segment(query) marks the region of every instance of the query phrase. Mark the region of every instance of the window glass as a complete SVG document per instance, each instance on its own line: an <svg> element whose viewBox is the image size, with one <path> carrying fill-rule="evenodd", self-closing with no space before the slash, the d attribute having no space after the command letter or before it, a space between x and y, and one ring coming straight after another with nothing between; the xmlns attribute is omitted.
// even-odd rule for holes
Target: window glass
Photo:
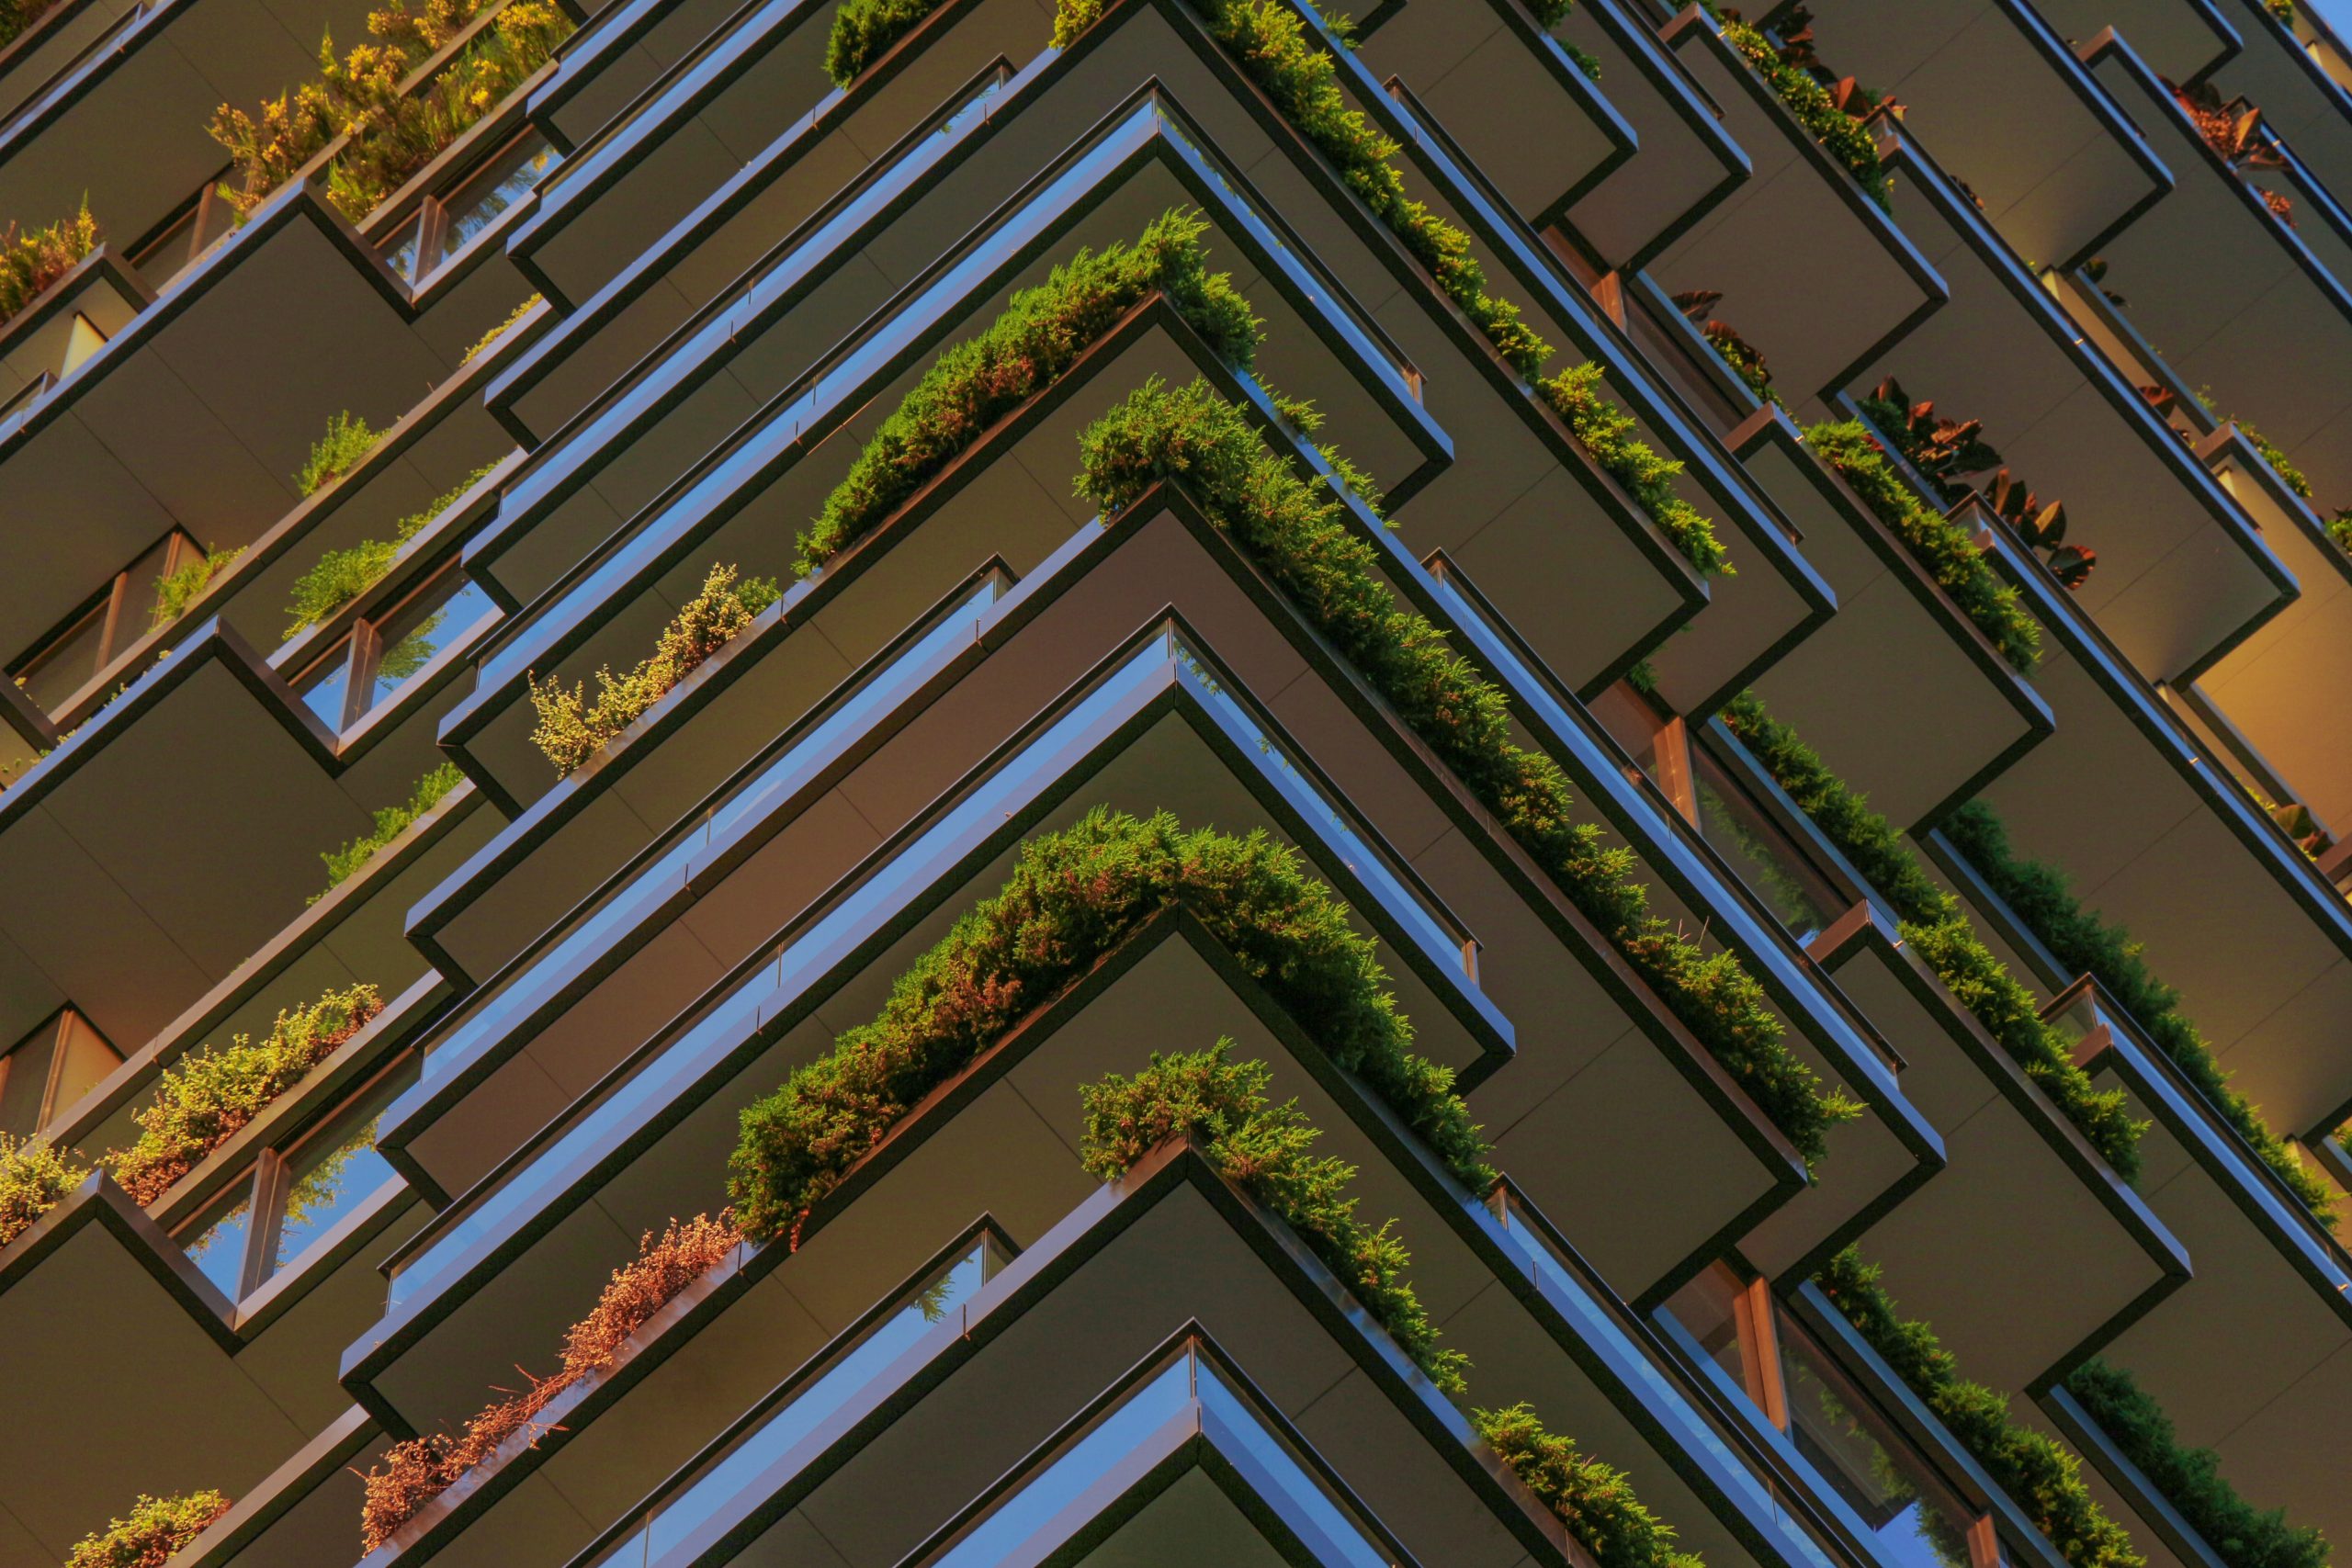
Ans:
<svg viewBox="0 0 2352 1568"><path fill-rule="evenodd" d="M1876 1537L1882 1561L1912 1568L1972 1568L1966 1535L1971 1516L1832 1363L1784 1317L1779 1334L1792 1440L1820 1473L1842 1495Z"/></svg>
<svg viewBox="0 0 2352 1568"><path fill-rule="evenodd" d="M535 133L520 139L497 156L447 200L442 251L444 258L454 254L543 179L559 159L553 147Z"/></svg>
<svg viewBox="0 0 2352 1568"><path fill-rule="evenodd" d="M492 607L489 596L460 571L455 568L444 572L382 626L379 641L381 650L365 707L371 708L388 699L439 653L470 628Z"/></svg>
<svg viewBox="0 0 2352 1568"><path fill-rule="evenodd" d="M1801 944L1826 929L1842 909L1833 886L1794 840L1736 780L1730 773L1704 746L1695 749L1693 781L1702 834L1744 884Z"/></svg>
<svg viewBox="0 0 2352 1568"><path fill-rule="evenodd" d="M413 282L420 244L424 213L421 206L419 211L404 222L394 233L397 243L385 252L387 263L395 275L405 281Z"/></svg>
<svg viewBox="0 0 2352 1568"><path fill-rule="evenodd" d="M414 1076L409 1071L397 1071L388 1074L288 1154L280 1187L280 1221L268 1274L284 1269L392 1176L392 1168L377 1149L378 1126L383 1111Z"/></svg>
<svg viewBox="0 0 2352 1568"><path fill-rule="evenodd" d="M234 1181L223 1194L177 1233L184 1249L192 1262L232 1303L240 1298L246 1244L252 1223L254 1178L250 1170Z"/></svg>
<svg viewBox="0 0 2352 1568"><path fill-rule="evenodd" d="M108 605L104 599L32 660L18 679L28 698L44 712L54 714L95 675L100 664Z"/></svg>
<svg viewBox="0 0 2352 1568"><path fill-rule="evenodd" d="M343 726L349 685L352 639L346 636L332 651L295 680L294 688L306 705L326 724L330 730L340 732Z"/></svg>
<svg viewBox="0 0 2352 1568"><path fill-rule="evenodd" d="M1740 1339L1737 1306L1742 1289L1736 1278L1726 1266L1717 1261L1668 1299L1668 1310L1710 1358L1723 1370L1736 1387L1747 1388Z"/></svg>

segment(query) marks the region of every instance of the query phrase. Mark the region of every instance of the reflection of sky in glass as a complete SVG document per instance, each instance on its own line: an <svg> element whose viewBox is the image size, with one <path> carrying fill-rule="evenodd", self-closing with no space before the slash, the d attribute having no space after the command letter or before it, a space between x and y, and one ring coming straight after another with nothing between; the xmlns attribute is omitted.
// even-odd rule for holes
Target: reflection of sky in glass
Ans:
<svg viewBox="0 0 2352 1568"><path fill-rule="evenodd" d="M387 641L379 661L367 705L371 708L388 699L443 649L473 626L492 607L486 593L469 579L459 578L455 592L425 613L404 612L399 621L386 629Z"/></svg>
<svg viewBox="0 0 2352 1568"><path fill-rule="evenodd" d="M444 243L444 255L453 255L508 208L537 186L560 159L552 146L534 138L534 144L522 152L509 167L489 183L479 181L466 188L447 212Z"/></svg>
<svg viewBox="0 0 2352 1568"><path fill-rule="evenodd" d="M1884 1561L1912 1568L1970 1568L1964 1524L1915 1457L1881 1439L1871 1418L1849 1401L1841 1381L1815 1364L1808 1347L1792 1334L1781 1338L1792 1440L1820 1475L1846 1499L1878 1541Z"/></svg>
<svg viewBox="0 0 2352 1568"><path fill-rule="evenodd" d="M1193 1360L1185 1356L1153 1376L1043 1472L1023 1484L935 1562L943 1568L977 1568L1008 1560L1027 1539L1097 1482L1160 1426L1187 1409L1192 1400Z"/></svg>
<svg viewBox="0 0 2352 1568"><path fill-rule="evenodd" d="M352 643L346 637L331 655L299 681L296 689L304 703L332 731L341 732L349 682Z"/></svg>
<svg viewBox="0 0 2352 1568"><path fill-rule="evenodd" d="M287 1205L271 1265L272 1274L296 1260L305 1249L395 1174L377 1148L378 1115L371 1113L364 1122L341 1134L332 1134L311 1140L288 1161Z"/></svg>
<svg viewBox="0 0 2352 1568"><path fill-rule="evenodd" d="M249 1170L204 1214L179 1233L184 1250L203 1274L232 1303L239 1298L245 1242L251 1226L253 1176Z"/></svg>
<svg viewBox="0 0 2352 1568"><path fill-rule="evenodd" d="M791 1449L933 1325L968 1300L1000 1266L992 1245L984 1238L910 1296L820 1374L738 1440L732 1449L658 1506L647 1526L600 1560L613 1568L653 1561L678 1545L769 1465Z"/></svg>

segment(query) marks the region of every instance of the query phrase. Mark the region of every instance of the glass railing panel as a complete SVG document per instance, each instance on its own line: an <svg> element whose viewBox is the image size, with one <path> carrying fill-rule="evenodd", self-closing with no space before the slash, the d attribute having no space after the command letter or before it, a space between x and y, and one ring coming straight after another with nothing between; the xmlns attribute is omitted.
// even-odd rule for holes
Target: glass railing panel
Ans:
<svg viewBox="0 0 2352 1568"><path fill-rule="evenodd" d="M1203 1421L1230 1462L1323 1562L1360 1568L1392 1568L1396 1557L1363 1523L1352 1504L1338 1495L1307 1458L1260 1418L1241 1393L1229 1385L1214 1362L1195 1352L1195 1393Z"/></svg>
<svg viewBox="0 0 2352 1568"><path fill-rule="evenodd" d="M1791 1439L1821 1478L1839 1494L1872 1536L1882 1562L1906 1568L1973 1568L1967 1536L1973 1516L1821 1350L1783 1314L1778 1335Z"/></svg>
<svg viewBox="0 0 2352 1568"><path fill-rule="evenodd" d="M1801 946L1827 929L1851 904L1795 841L1703 744L1691 747L1692 781L1702 836L1753 895Z"/></svg>
<svg viewBox="0 0 2352 1568"><path fill-rule="evenodd" d="M647 1511L643 1522L595 1561L598 1568L639 1568L657 1561L689 1537L774 1461L788 1451L933 1327L966 1304L1009 1260L1009 1253L991 1233L984 1232L959 1254L900 1297L895 1310L887 1311L828 1359L797 1372L725 1442L718 1452L699 1462L690 1478L669 1490Z"/></svg>

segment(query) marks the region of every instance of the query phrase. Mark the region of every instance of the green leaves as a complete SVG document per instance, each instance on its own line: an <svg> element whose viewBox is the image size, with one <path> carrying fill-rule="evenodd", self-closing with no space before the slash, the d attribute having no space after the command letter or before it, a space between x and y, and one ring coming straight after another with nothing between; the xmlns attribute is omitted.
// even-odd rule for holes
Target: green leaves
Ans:
<svg viewBox="0 0 2352 1568"><path fill-rule="evenodd" d="M2145 1568L2128 1534L2100 1508L2081 1480L2079 1461L2053 1438L2009 1419L2007 1399L1994 1390L1959 1377L1957 1362L1925 1323L1904 1320L1881 1285L1879 1267L1866 1264L1850 1246L1825 1266L1815 1280L1853 1326L1981 1463L2074 1568Z"/></svg>
<svg viewBox="0 0 2352 1568"><path fill-rule="evenodd" d="M1320 1134L1292 1100L1271 1104L1264 1093L1272 1076L1263 1062L1230 1060L1231 1041L1221 1039L1207 1052L1152 1055L1148 1067L1130 1077L1114 1073L1080 1090L1085 1115L1080 1157L1089 1172L1106 1181L1118 1179L1151 1150L1178 1136L1196 1136L1219 1172L1281 1216L1370 1311L1411 1359L1444 1392L1465 1393L1466 1356L1440 1345L1440 1334L1405 1277L1411 1258L1387 1220L1375 1229L1356 1218L1356 1200L1347 1192L1358 1169L1344 1160L1310 1152Z"/></svg>
<svg viewBox="0 0 2352 1568"><path fill-rule="evenodd" d="M1261 336L1260 323L1225 274L1209 274L1200 239L1208 225L1197 213L1170 211L1152 222L1132 244L1080 253L1042 284L1020 291L986 332L944 352L877 430L797 543L796 574L804 579L864 536L1012 410L1064 373L1125 314L1159 290L1221 357L1246 370Z"/></svg>
<svg viewBox="0 0 2352 1568"><path fill-rule="evenodd" d="M70 1552L63 1568L159 1568L232 1507L228 1496L209 1489L166 1498L139 1495L128 1517L113 1519L106 1529L85 1538Z"/></svg>
<svg viewBox="0 0 2352 1568"><path fill-rule="evenodd" d="M352 875L463 781L464 775L455 762L445 761L420 778L408 802L375 810L372 830L334 851L321 853L330 876L328 886L308 901L313 904Z"/></svg>
<svg viewBox="0 0 2352 1568"><path fill-rule="evenodd" d="M1754 693L1742 693L1720 715L1769 773L1854 865L1867 883L1892 904L1900 920L1900 933L1953 995L2052 1099L2126 1181L2135 1179L2139 1168L2138 1143L2144 1125L2131 1121L2122 1091L2098 1091L2073 1060L2065 1042L2041 1019L2036 997L2012 977L1978 937L1959 901L1933 880L1904 844L1902 835L1825 765L1789 726L1772 717Z"/></svg>
<svg viewBox="0 0 2352 1568"><path fill-rule="evenodd" d="M1562 1517L1571 1532L1604 1568L1701 1568L1699 1556L1673 1550L1676 1532L1641 1505L1626 1475L1579 1451L1570 1440L1545 1431L1531 1406L1523 1403L1499 1410L1472 1410L1470 1420L1481 1438L1534 1494Z"/></svg>
<svg viewBox="0 0 2352 1568"><path fill-rule="evenodd" d="M1494 1179L1478 1131L1446 1069L1414 1054L1412 1025L1396 1009L1372 942L1357 934L1329 888L1306 875L1298 853L1263 836L1185 830L1166 812L1143 819L1098 807L1069 828L1024 843L1010 880L901 975L877 1018L842 1034L829 1053L796 1071L778 1090L744 1111L729 1176L729 1201L747 1235L795 1239L804 1215L918 1100L963 1067L1154 913L1178 902L1188 908L1330 1056L1381 1095L1466 1185L1481 1190Z"/></svg>
<svg viewBox="0 0 2352 1568"><path fill-rule="evenodd" d="M709 657L751 626L755 617L782 595L773 580L745 579L739 583L733 565L713 565L701 589L664 629L652 654L619 678L602 667L596 671L597 692L591 699L582 682L567 689L556 681L541 685L534 673L529 677L530 696L538 720L531 739L564 775L571 773L618 735Z"/></svg>
<svg viewBox="0 0 2352 1568"><path fill-rule="evenodd" d="M1373 547L1341 522L1342 500L1326 482L1306 479L1269 447L1247 417L1202 379L1173 389L1154 379L1104 416L1082 436L1079 493L1114 513L1163 478L1181 480L1283 592L1532 853L1811 1162L1825 1154L1827 1128L1861 1113L1859 1104L1830 1092L1791 1050L1760 987L1729 953L1711 955L1649 913L1645 889L1630 879L1631 853L1608 845L1598 827L1576 821L1567 780L1552 760L1510 739L1510 708L1503 690L1447 645L1443 633L1423 616L1405 611L1380 576Z"/></svg>
<svg viewBox="0 0 2352 1568"><path fill-rule="evenodd" d="M2230 1568L2325 1568L2331 1546L2317 1527L2290 1527L2282 1510L2257 1511L2221 1474L2218 1458L2211 1450L2183 1448L2169 1417L2124 1369L2095 1358L2069 1375L2065 1385L2107 1435Z"/></svg>

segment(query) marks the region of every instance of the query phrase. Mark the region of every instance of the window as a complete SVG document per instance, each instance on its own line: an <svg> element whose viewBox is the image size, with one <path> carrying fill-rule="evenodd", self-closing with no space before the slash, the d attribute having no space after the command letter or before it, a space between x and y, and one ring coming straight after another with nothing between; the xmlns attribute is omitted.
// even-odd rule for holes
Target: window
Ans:
<svg viewBox="0 0 2352 1568"><path fill-rule="evenodd" d="M48 1124L58 1112L69 1108L120 1064L121 1057L85 1018L69 1005L54 1014L0 1057L0 1132L24 1137Z"/></svg>
<svg viewBox="0 0 2352 1568"><path fill-rule="evenodd" d="M1704 743L1690 749L1690 774L1701 833L1749 890L1802 945L1826 929L1857 900L1845 895L1727 763Z"/></svg>
<svg viewBox="0 0 2352 1568"><path fill-rule="evenodd" d="M477 164L447 194L422 197L414 212L388 237L384 246L388 265L412 286L419 284L535 187L561 159L550 143L536 132L525 132Z"/></svg>
<svg viewBox="0 0 2352 1568"><path fill-rule="evenodd" d="M349 631L292 680L295 691L330 729L339 733L390 699L446 649L459 640L492 609L491 600L454 560L383 615L359 617Z"/></svg>
<svg viewBox="0 0 2352 1568"><path fill-rule="evenodd" d="M1881 1561L1912 1568L2001 1568L2007 1558L1987 1516L1967 1506L1824 1348L1783 1312L1762 1279L1745 1280L1727 1264L1716 1262L1671 1298L1666 1309L1762 1418L1785 1435L1824 1485L1844 1500L1876 1541Z"/></svg>
<svg viewBox="0 0 2352 1568"><path fill-rule="evenodd" d="M416 1077L413 1056L390 1068L284 1147L265 1150L175 1234L189 1258L232 1302L242 1300L293 1264L395 1174L375 1146L382 1111Z"/></svg>
<svg viewBox="0 0 2352 1568"><path fill-rule="evenodd" d="M8 670L37 705L52 716L122 652L155 626L157 587L164 576L206 558L207 552L188 535L176 528L115 575L101 589Z"/></svg>

